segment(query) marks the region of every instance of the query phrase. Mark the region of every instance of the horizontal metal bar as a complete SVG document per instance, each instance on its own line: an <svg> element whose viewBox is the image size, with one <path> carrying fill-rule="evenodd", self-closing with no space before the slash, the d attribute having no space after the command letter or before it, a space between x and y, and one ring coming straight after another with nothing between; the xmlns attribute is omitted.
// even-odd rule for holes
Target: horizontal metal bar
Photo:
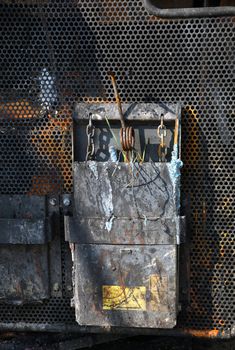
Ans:
<svg viewBox="0 0 235 350"><path fill-rule="evenodd" d="M58 332L81 333L114 334L125 334L130 336L135 335L148 335L176 337L192 337L210 339L229 339L235 337L235 335L229 331L225 331L221 332L217 330L207 330L185 329L181 328L167 329L142 329L134 328L104 327L84 326L80 326L75 324L57 324L27 323L23 322L13 323L5 323L1 322L0 325L0 331L12 331L25 332L29 331L38 332Z"/></svg>
<svg viewBox="0 0 235 350"><path fill-rule="evenodd" d="M138 103L123 103L122 107L125 119L125 120L130 121L160 121L162 114L164 117L164 121L173 121L176 119L177 109L177 104ZM73 118L75 122L89 119L89 115L91 114L93 120L115 120L120 121L117 105L114 103L102 103L98 104L84 103L78 103L75 107Z"/></svg>
<svg viewBox="0 0 235 350"><path fill-rule="evenodd" d="M163 18L180 18L205 17L228 16L235 16L235 6L224 6L212 7L190 8L181 8L165 9L161 9L156 6L156 2L154 2L151 0L142 0L144 6L149 13L158 17Z"/></svg>

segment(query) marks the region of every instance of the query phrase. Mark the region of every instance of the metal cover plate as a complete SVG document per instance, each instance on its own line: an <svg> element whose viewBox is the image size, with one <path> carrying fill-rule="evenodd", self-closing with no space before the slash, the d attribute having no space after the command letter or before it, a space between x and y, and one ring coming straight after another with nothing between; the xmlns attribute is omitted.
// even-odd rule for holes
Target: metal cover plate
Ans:
<svg viewBox="0 0 235 350"><path fill-rule="evenodd" d="M68 241L76 243L121 244L176 244L179 225L176 209L174 190L170 173L169 164L165 163L151 163L135 164L104 162L94 162L90 161L86 163L74 163L74 216L65 218L65 223L66 237Z"/></svg>
<svg viewBox="0 0 235 350"><path fill-rule="evenodd" d="M162 163L144 163L141 165L137 163L122 163L102 162L88 161L90 162L74 163L74 192L76 213L81 217L104 217L108 218L112 215L116 217L141 218L151 218L172 217L172 211L174 208L172 183L168 167L170 164Z"/></svg>
<svg viewBox="0 0 235 350"><path fill-rule="evenodd" d="M75 245L74 259L75 285L74 298L77 322L81 325L132 327L157 328L171 328L175 326L176 322L177 282L176 276L177 262L177 250L176 246L168 245L155 246L107 245Z"/></svg>

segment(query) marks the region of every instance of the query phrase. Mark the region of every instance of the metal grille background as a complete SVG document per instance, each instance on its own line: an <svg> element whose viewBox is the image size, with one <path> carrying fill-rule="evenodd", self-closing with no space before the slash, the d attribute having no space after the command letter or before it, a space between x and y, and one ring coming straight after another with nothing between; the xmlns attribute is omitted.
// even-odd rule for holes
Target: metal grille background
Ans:
<svg viewBox="0 0 235 350"><path fill-rule="evenodd" d="M223 18L176 20L158 20L146 13L140 0L37 0L17 1L1 0L0 5L0 31L1 35L0 56L0 175L1 193L13 193L45 194L71 191L72 180L71 167L72 158L70 132L71 128L71 115L75 102L113 101L113 92L107 73L110 69L116 73L122 101L148 101L183 102L183 136L182 155L184 163L182 192L191 208L190 283L190 299L187 307L183 307L179 325L187 328L228 330L235 324L234 269L235 264L234 249L234 132L234 46L234 18ZM7 305L0 305L0 322L55 323L74 323L74 311L69 306L69 298L53 299L41 305L19 307Z"/></svg>

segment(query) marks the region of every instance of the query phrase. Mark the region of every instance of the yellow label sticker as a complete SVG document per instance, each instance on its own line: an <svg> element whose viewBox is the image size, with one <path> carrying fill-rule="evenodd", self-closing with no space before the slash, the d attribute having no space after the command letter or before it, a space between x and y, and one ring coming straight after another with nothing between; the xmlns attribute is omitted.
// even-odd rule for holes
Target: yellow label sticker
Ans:
<svg viewBox="0 0 235 350"><path fill-rule="evenodd" d="M146 287L142 286L135 287L115 286L110 286L106 285L102 287L103 303L103 309L106 310L137 310L146 311Z"/></svg>

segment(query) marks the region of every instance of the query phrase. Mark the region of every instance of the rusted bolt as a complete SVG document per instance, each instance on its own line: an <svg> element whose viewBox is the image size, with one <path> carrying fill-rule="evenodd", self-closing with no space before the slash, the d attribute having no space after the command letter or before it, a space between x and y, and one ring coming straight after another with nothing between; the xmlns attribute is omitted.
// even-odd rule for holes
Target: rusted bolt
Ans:
<svg viewBox="0 0 235 350"><path fill-rule="evenodd" d="M54 206L58 203L57 202L56 198L51 198L49 201L49 203L53 206Z"/></svg>
<svg viewBox="0 0 235 350"><path fill-rule="evenodd" d="M64 198L63 201L63 205L66 207L70 206L71 202L69 198Z"/></svg>

